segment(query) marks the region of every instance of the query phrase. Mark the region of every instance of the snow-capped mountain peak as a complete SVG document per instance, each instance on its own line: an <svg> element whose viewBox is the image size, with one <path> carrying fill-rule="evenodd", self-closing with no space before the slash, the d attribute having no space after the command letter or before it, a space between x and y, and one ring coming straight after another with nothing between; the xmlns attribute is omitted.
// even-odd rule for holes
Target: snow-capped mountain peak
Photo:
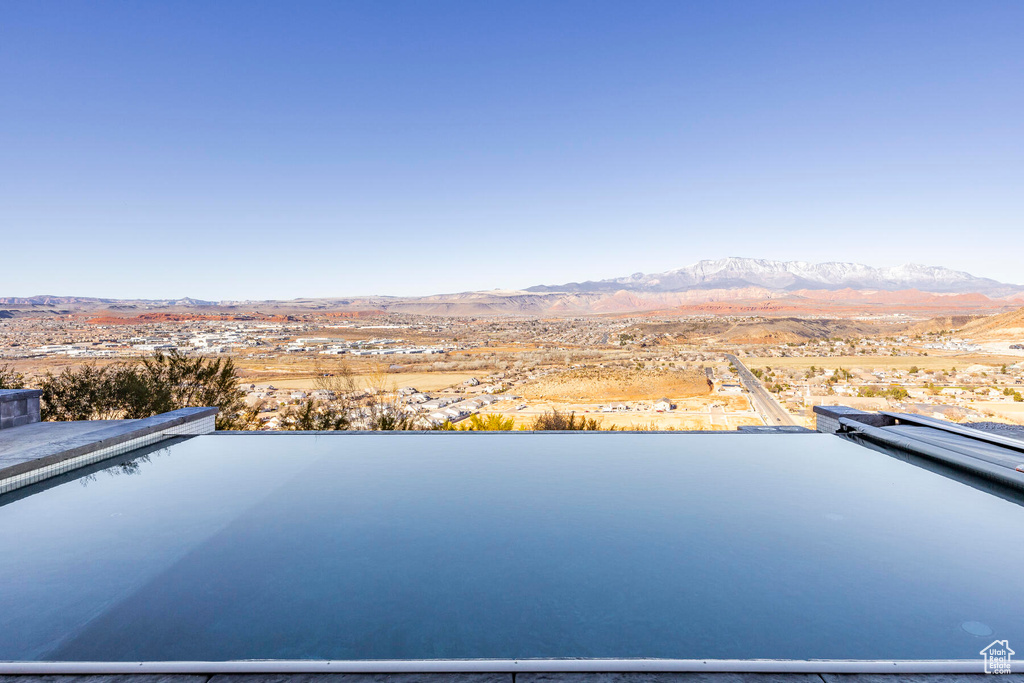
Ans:
<svg viewBox="0 0 1024 683"><path fill-rule="evenodd" d="M756 286L779 291L802 289L846 289L896 291L910 289L939 293L981 293L990 296L1007 296L1024 290L1023 286L1007 284L942 267L914 264L877 268L861 264L840 262L812 263L800 261L781 261L735 257L703 261L687 267L655 274L636 273L626 277L553 286L531 287L528 292L585 292L618 291L675 292L696 289L712 289Z"/></svg>

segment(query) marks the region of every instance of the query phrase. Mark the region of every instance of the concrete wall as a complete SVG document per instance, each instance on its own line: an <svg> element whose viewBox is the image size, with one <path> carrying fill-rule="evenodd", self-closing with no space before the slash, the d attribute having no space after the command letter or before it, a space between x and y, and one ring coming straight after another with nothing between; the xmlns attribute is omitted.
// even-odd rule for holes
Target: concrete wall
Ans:
<svg viewBox="0 0 1024 683"><path fill-rule="evenodd" d="M13 428L40 421L40 399L42 392L38 390L15 389L11 390L5 389L0 389L0 429Z"/></svg>

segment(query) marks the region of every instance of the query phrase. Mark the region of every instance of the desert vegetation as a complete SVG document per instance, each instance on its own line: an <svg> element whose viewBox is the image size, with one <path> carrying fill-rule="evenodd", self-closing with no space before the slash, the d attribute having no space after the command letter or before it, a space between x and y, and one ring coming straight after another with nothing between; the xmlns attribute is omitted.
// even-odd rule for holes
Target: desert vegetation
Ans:
<svg viewBox="0 0 1024 683"><path fill-rule="evenodd" d="M0 367L0 389L20 389L25 387L25 380L23 374L16 372L10 365L6 364Z"/></svg>
<svg viewBox="0 0 1024 683"><path fill-rule="evenodd" d="M185 407L218 407L217 428L222 429L243 428L252 422L253 413L245 408L233 361L229 359L190 358L176 352L143 359L141 363L120 363L109 365L86 364L76 369L67 368L58 374L46 373L37 387L42 390L41 411L43 419L52 421L114 419L138 419Z"/></svg>

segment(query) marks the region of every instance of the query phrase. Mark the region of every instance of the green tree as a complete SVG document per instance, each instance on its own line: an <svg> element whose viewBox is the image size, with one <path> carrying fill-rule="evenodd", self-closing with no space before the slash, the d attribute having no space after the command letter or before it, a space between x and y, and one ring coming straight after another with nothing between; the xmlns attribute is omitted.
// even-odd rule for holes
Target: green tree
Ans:
<svg viewBox="0 0 1024 683"><path fill-rule="evenodd" d="M217 425L219 429L240 428L240 418L245 414L243 397L233 359L221 358L189 357L175 350L168 354L159 353L143 361L142 373L143 381L149 384L148 396L140 391L138 395L143 410L153 414L186 407L218 407Z"/></svg>

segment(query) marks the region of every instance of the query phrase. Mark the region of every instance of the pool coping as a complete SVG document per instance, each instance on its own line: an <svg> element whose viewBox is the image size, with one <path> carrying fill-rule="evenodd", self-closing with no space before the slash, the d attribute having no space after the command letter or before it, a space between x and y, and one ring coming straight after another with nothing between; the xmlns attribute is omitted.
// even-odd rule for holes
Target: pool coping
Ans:
<svg viewBox="0 0 1024 683"><path fill-rule="evenodd" d="M20 454L25 460L0 469L0 494L15 490L86 465L176 436L195 435L212 432L218 408L184 408L146 418L118 423L82 434L69 436L62 440L32 447ZM6 436L12 435L16 430L48 424L44 422L8 430Z"/></svg>
<svg viewBox="0 0 1024 683"><path fill-rule="evenodd" d="M218 674L241 673L263 674L308 673L351 673L372 674L417 673L675 673L697 672L716 673L775 673L920 674L984 674L983 660L809 660L737 659L638 659L498 659L402 660L275 660L106 662L0 662L0 675L165 674Z"/></svg>

